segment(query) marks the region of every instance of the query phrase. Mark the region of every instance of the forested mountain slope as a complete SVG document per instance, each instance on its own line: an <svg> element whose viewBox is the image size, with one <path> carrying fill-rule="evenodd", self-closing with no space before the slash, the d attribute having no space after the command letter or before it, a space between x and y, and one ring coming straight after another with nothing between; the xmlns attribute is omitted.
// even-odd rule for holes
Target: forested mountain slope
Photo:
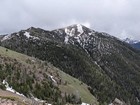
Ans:
<svg viewBox="0 0 140 105"><path fill-rule="evenodd" d="M138 51L132 48L132 47L116 38L105 33L101 33L93 30L81 25L77 24L71 26L51 31L46 31L42 29L38 28L34 28L32 27L26 30L22 30L22 31L1 37L1 45L8 48L28 55L33 56L42 60L46 60L50 62L55 66L59 68L63 71L80 80L89 85L89 89L92 94L94 94L101 104L108 104L112 102L116 98L131 104L132 105L139 105L140 93L140 56Z"/></svg>

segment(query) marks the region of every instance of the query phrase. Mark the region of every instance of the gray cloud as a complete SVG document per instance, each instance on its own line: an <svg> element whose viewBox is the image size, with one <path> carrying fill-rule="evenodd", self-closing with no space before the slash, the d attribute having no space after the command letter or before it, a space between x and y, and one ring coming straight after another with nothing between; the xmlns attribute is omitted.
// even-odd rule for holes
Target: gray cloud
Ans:
<svg viewBox="0 0 140 105"><path fill-rule="evenodd" d="M44 28L44 29L49 30L67 26L72 24L76 24L79 23L91 28L97 31L101 31L106 32L117 37L122 38L128 37L138 39L140 40L140 29L139 31L140 23L140 1L138 0L0 0L0 32L1 34L5 33L9 33L17 31L28 28L32 26Z"/></svg>

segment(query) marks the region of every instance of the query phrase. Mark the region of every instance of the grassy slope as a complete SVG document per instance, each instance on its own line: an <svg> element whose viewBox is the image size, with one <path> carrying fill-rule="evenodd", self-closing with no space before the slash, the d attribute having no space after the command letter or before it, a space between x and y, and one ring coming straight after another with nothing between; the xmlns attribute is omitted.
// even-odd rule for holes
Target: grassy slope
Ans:
<svg viewBox="0 0 140 105"><path fill-rule="evenodd" d="M22 62L26 62L26 61L29 57L31 60L31 57L25 55L11 50L5 48L0 46L0 53L2 56L9 57L15 59L16 59ZM34 59L33 57L32 59ZM7 50L7 51L6 52L6 50Z"/></svg>
<svg viewBox="0 0 140 105"><path fill-rule="evenodd" d="M66 81L67 83L67 85L60 85L59 87L62 92L72 93L76 93L79 94L79 95L81 98L83 102L94 104L98 105L98 102L96 98L91 94L87 88L87 85L83 83L77 79L76 79L73 77L65 73L58 69L57 70L62 80L62 81ZM15 59L16 59L21 62L26 63L26 60L29 59L36 59L31 57L30 57L23 54L18 53L14 51L12 51L8 49L8 50L5 48L0 46L0 55L7 57L9 57Z"/></svg>
<svg viewBox="0 0 140 105"><path fill-rule="evenodd" d="M64 92L71 93L75 94L75 93L79 95L80 96L81 96L82 101L87 103L94 104L98 105L97 99L91 94L87 88L87 85L78 80L79 79L74 78L71 76L61 71L59 71L60 76L62 79L63 80L67 81L67 84L65 85L61 85L59 86L60 90Z"/></svg>

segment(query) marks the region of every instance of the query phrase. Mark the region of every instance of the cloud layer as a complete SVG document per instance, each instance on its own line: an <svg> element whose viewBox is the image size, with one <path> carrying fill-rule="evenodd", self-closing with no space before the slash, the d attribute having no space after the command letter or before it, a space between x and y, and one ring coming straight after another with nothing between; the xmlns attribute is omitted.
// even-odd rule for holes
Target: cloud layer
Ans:
<svg viewBox="0 0 140 105"><path fill-rule="evenodd" d="M139 30L140 24L140 1L138 0L0 0L0 34L7 33L9 33L17 31L31 27L31 26L45 28L43 29L49 30L68 26L72 24L76 24L79 23L91 28L97 31L103 31L120 38L124 38L128 37L140 40L140 28Z"/></svg>

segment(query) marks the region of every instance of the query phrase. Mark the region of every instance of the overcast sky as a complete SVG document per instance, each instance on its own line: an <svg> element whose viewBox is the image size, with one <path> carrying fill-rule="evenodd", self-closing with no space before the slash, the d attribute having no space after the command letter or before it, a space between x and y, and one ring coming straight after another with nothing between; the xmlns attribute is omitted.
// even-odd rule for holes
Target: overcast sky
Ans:
<svg viewBox="0 0 140 105"><path fill-rule="evenodd" d="M128 37L130 38L139 39L140 41L140 0L0 0L0 34L16 32L17 31L31 27L31 26L38 27L48 30L69 26L70 25L79 23L84 25L97 31L106 32L110 34L120 38L124 38Z"/></svg>

